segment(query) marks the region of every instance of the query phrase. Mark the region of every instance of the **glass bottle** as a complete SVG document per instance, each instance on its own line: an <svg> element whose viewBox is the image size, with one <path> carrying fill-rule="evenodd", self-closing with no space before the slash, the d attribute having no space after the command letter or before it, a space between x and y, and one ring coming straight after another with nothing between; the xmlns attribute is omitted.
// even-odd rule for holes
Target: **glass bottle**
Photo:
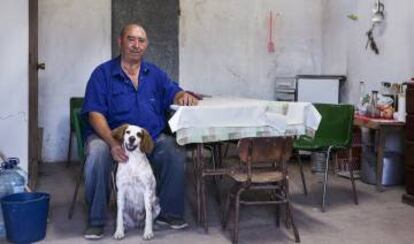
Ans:
<svg viewBox="0 0 414 244"><path fill-rule="evenodd" d="M377 90L373 90L371 94L370 101L368 105L367 111L369 116L374 118L379 117L379 111L377 107L378 96L378 92Z"/></svg>
<svg viewBox="0 0 414 244"><path fill-rule="evenodd" d="M358 114L363 115L365 115L366 111L366 107L364 106L365 88L365 83L364 81L360 81L359 88L359 100L357 108Z"/></svg>

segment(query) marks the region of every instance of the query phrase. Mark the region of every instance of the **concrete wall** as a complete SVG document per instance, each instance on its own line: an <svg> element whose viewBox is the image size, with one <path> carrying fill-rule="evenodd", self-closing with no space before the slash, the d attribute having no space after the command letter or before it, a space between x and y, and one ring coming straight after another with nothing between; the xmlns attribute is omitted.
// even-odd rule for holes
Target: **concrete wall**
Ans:
<svg viewBox="0 0 414 244"><path fill-rule="evenodd" d="M340 0L225 0L180 0L181 11L179 33L180 83L184 88L213 95L230 95L273 99L273 81L280 76L293 76L300 73L340 73L348 76L344 91L345 101L356 103L358 95L358 84L361 79L367 82L367 89L378 88L379 82L385 80L394 82L406 80L414 74L413 43L414 36L413 23L414 2L410 0L384 0L386 13L386 24L374 35L380 50L380 56L369 50L365 50L366 32L369 28L374 1ZM92 69L99 63L111 57L111 0L41 0L39 4L39 59L46 64L46 70L39 73L40 94L39 101L39 123L44 129L44 143L42 160L47 161L66 161L69 127L69 97L74 96L83 96L85 85ZM27 104L28 0L2 0L0 11L0 31L7 34L0 41L2 48L0 58L0 136L0 150L11 156L19 156L23 163L27 165L27 124L28 108ZM273 38L276 48L274 54L267 51L269 10L279 14L273 26ZM350 20L345 16L352 13L358 16L358 21Z"/></svg>
<svg viewBox="0 0 414 244"><path fill-rule="evenodd" d="M230 95L269 99L273 99L274 81L278 76L293 76L300 73L317 74L321 73L322 37L321 17L322 5L321 0L282 0L278 1L270 0L203 0L181 0L180 37L180 83L183 87L197 92L215 95ZM273 40L276 49L274 53L269 53L267 47L269 28L269 10L279 14L273 25Z"/></svg>
<svg viewBox="0 0 414 244"><path fill-rule="evenodd" d="M21 162L21 167L27 171L28 167L28 64L28 0L2 0L0 10L0 33L2 33L0 40L1 51L0 60L0 150L7 156L15 156L20 158Z"/></svg>
<svg viewBox="0 0 414 244"><path fill-rule="evenodd" d="M413 27L414 21L414 1L410 0L385 0L381 1L385 4L385 23L374 31L374 37L379 48L380 54L376 55L370 50L365 49L367 39L366 33L371 26L371 22L372 10L374 6L374 1L341 0L324 0L324 42L323 46L324 53L323 57L325 70L345 70L348 77L345 88L344 93L345 100L355 104L358 100L359 92L359 81L366 81L366 90L379 89L380 81L400 82L405 81L414 75L414 62L413 53L414 45L413 41L414 35ZM358 16L358 21L352 21L345 16L352 13ZM331 15L325 13L336 13Z"/></svg>
<svg viewBox="0 0 414 244"><path fill-rule="evenodd" d="M179 63L178 56L178 20L179 0L121 0L112 0L112 52L113 56L119 55L119 50L117 40L122 27L127 23L134 22L141 23L145 28L149 39L150 45L146 52L145 59L150 62L157 64L161 68L166 71L173 80L177 80Z"/></svg>
<svg viewBox="0 0 414 244"><path fill-rule="evenodd" d="M69 99L73 96L83 96L87 81L93 69L100 63L111 57L111 7L110 0L40 0L39 5L39 60L46 63L46 70L39 73L39 126L44 128L44 133L42 161L65 161L68 149L69 121Z"/></svg>

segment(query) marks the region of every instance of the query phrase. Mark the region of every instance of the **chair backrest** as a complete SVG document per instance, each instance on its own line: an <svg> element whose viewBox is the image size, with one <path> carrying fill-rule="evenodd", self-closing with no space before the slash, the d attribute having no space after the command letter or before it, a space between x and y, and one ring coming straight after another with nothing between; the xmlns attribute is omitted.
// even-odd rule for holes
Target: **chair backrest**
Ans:
<svg viewBox="0 0 414 244"><path fill-rule="evenodd" d="M250 161L255 163L280 162L286 162L290 158L292 151L292 138L288 137L266 137L262 138L246 138L240 139L238 145L238 149L239 157L241 161L246 162Z"/></svg>
<svg viewBox="0 0 414 244"><path fill-rule="evenodd" d="M84 98L82 97L71 97L70 100L70 128L72 132L74 129L74 123L73 110L77 108L81 108L83 104Z"/></svg>
<svg viewBox="0 0 414 244"><path fill-rule="evenodd" d="M81 109L82 108L78 107L72 110L71 116L73 119L73 128L76 136L77 146L78 156L82 163L85 159L84 145L85 141L84 134L84 130L86 125L86 121L82 118L81 113Z"/></svg>
<svg viewBox="0 0 414 244"><path fill-rule="evenodd" d="M315 107L321 115L322 119L318 128L315 135L315 141L322 140L329 141L332 145L348 147L352 144L352 133L354 114L354 106L347 104L314 104Z"/></svg>

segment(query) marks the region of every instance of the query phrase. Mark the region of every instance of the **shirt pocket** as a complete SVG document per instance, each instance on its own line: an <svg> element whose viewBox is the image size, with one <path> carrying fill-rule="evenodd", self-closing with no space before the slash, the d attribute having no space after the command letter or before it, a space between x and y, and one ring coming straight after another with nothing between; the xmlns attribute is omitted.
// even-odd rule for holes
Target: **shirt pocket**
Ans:
<svg viewBox="0 0 414 244"><path fill-rule="evenodd" d="M114 115L120 115L128 113L131 109L132 108L132 104L134 104L134 94L130 92L129 92L123 87L118 86L114 86L112 92L112 109L111 109Z"/></svg>

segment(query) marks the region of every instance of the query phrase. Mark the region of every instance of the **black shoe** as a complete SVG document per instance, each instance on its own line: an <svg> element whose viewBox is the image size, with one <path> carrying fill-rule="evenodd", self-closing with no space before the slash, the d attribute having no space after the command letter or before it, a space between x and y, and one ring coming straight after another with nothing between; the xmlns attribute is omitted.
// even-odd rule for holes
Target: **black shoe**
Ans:
<svg viewBox="0 0 414 244"><path fill-rule="evenodd" d="M156 223L162 225L168 225L170 228L178 230L178 229L182 229L188 227L188 223L184 220L181 218L174 217L168 216L160 216L156 219Z"/></svg>
<svg viewBox="0 0 414 244"><path fill-rule="evenodd" d="M88 226L84 234L84 238L90 240L97 240L102 238L104 234L104 227L102 226Z"/></svg>

